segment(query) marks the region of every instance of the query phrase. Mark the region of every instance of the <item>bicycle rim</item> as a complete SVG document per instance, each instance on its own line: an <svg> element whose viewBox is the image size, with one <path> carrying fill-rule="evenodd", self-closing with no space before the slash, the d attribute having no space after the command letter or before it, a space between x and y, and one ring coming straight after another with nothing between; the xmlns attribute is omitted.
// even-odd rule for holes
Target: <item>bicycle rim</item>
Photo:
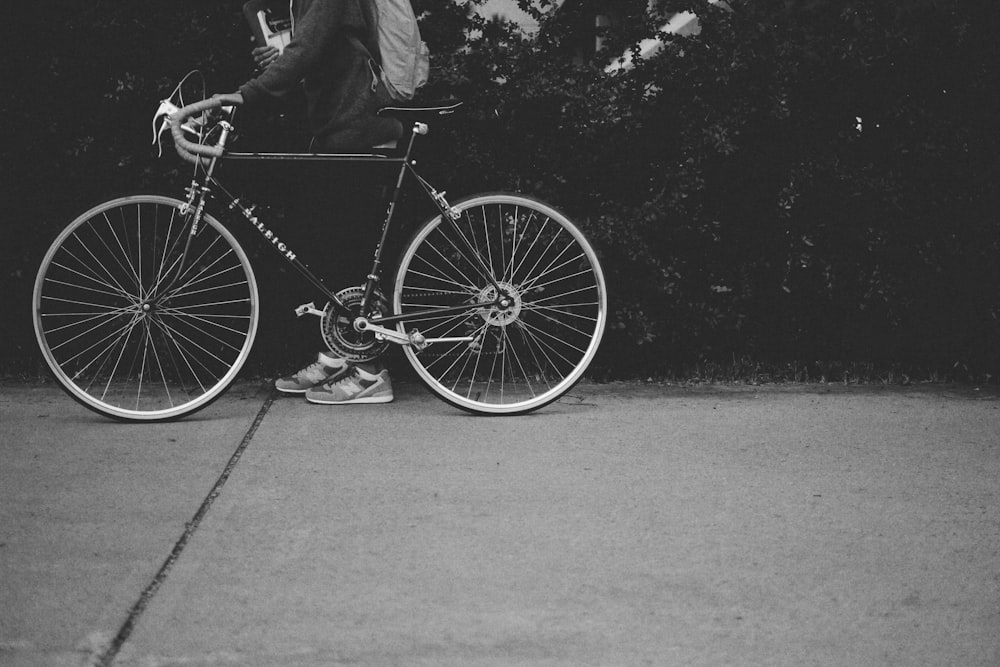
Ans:
<svg viewBox="0 0 1000 667"><path fill-rule="evenodd" d="M420 352L408 346L404 353L420 377L436 395L455 406L475 413L518 414L535 410L559 398L580 379L599 347L607 317L607 291L597 255L581 232L562 214L541 202L519 195L489 194L466 199L453 206L460 214L455 226L438 216L419 229L403 254L394 285L394 311L401 314L496 301L499 291L507 298L508 306L486 306L400 324L399 331L418 329L425 338L462 338L471 340L435 343Z"/></svg>
<svg viewBox="0 0 1000 667"><path fill-rule="evenodd" d="M204 216L195 235L191 235L191 216L182 213L182 201L159 196L133 196L106 202L81 215L60 234L45 256L36 279L33 302L33 319L39 347L54 376L69 394L89 409L120 420L153 421L177 418L205 407L229 386L250 353L258 322L258 295L255 279L246 255L231 233L210 216Z"/></svg>

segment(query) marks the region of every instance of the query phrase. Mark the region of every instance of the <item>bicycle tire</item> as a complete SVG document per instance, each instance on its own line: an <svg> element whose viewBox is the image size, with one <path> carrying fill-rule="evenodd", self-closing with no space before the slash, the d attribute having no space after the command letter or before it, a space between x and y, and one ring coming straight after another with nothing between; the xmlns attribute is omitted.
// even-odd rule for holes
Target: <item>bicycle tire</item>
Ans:
<svg viewBox="0 0 1000 667"><path fill-rule="evenodd" d="M60 233L44 256L35 281L32 313L37 342L52 374L67 393L84 406L100 414L123 421L164 421L188 415L207 406L227 389L247 359L259 322L259 299L255 277L246 254L231 233L210 215L204 215L194 236L189 233L193 217L180 200L156 195L137 195L103 202L79 216ZM186 265L179 266L186 245Z"/></svg>
<svg viewBox="0 0 1000 667"><path fill-rule="evenodd" d="M393 312L401 314L493 300L497 295L493 280L509 298L509 307L471 307L468 311L396 325L401 333L416 327L425 338L474 338L470 341L434 343L421 352L410 345L403 348L406 357L428 389L444 401L468 412L487 414L525 414L555 401L579 381L600 345L607 319L607 291L597 253L577 227L559 211L536 199L515 194L494 193L471 196L452 206L459 214L455 227L439 215L425 222L415 233L402 254L393 287ZM493 281L476 269L477 255Z"/></svg>

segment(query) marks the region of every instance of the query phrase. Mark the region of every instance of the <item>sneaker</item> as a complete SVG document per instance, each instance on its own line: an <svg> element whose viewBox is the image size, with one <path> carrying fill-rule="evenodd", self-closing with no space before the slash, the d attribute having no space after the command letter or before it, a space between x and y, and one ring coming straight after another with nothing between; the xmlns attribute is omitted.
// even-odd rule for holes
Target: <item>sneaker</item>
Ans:
<svg viewBox="0 0 1000 667"><path fill-rule="evenodd" d="M315 362L288 377L279 378L275 382L275 386L278 391L291 394L301 394L313 387L329 380L336 380L346 375L350 367L346 360L331 357L323 353L319 353Z"/></svg>
<svg viewBox="0 0 1000 667"><path fill-rule="evenodd" d="M391 402L394 398L388 370L383 370L378 373L370 373L361 368L352 366L350 372L339 378L333 378L311 389L306 392L306 399L313 403L337 405L346 404L362 404L385 403Z"/></svg>

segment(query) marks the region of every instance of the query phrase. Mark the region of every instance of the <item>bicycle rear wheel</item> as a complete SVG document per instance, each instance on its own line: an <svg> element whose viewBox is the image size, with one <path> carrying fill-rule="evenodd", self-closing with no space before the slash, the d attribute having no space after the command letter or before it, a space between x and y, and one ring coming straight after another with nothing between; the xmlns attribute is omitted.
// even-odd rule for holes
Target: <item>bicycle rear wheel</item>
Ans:
<svg viewBox="0 0 1000 667"><path fill-rule="evenodd" d="M405 355L427 386L444 401L473 413L518 414L533 411L559 398L579 380L599 348L607 317L607 292L597 255L581 232L562 214L538 200L512 194L487 194L468 198L453 206L461 214L455 224L439 215L422 225L403 253L393 290L393 311L401 314L471 305L468 310L398 324L401 332L415 327L427 338L472 338L466 341L434 343L421 352L405 346ZM494 301L492 306L471 306Z"/></svg>
<svg viewBox="0 0 1000 667"><path fill-rule="evenodd" d="M55 378L73 398L94 411L121 420L154 421L178 418L205 407L228 387L249 355L258 323L258 291L247 256L231 233L210 216L204 216L195 235L190 235L193 215L182 213L183 202L166 197L142 195L108 201L82 214L61 233L44 257L34 285L33 320L39 347Z"/></svg>

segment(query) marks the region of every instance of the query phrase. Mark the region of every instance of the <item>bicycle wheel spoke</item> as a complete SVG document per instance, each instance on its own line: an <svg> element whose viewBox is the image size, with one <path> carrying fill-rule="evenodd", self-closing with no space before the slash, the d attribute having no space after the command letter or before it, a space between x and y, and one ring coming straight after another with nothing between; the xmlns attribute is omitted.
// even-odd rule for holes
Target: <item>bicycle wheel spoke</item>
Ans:
<svg viewBox="0 0 1000 667"><path fill-rule="evenodd" d="M138 322L137 319L129 329L126 335L121 340L121 348L116 361L108 376L108 379L103 392L101 395L101 400L105 400L105 399L114 379L121 362L121 360L124 355L128 345L128 342L132 335Z"/></svg>
<svg viewBox="0 0 1000 667"><path fill-rule="evenodd" d="M192 260L190 256L190 251L196 241L203 240L206 227L202 226L197 234L191 237L190 233L182 230L174 241L168 255L173 258L165 271L161 271L156 282L149 290L150 295L157 293L163 284L168 281L178 265L187 259L187 265L179 268L179 273L173 277L170 287L165 291L168 295L171 289L183 289L184 285L176 287L177 282L185 279L189 272L199 266L204 257L210 252L215 244L219 242L221 237L213 236L211 241L207 247L201 250L201 254ZM181 249L181 241L186 237L190 237L191 244ZM189 227L192 221L188 219L183 228ZM227 242L223 241L227 246Z"/></svg>
<svg viewBox="0 0 1000 667"><path fill-rule="evenodd" d="M135 302L135 296L125 289L109 270L94 254L90 249L88 245L84 243L83 239L77 235L73 237L94 261L104 272L111 281L116 289L124 296ZM91 267L75 256L69 249L64 247L64 251L79 262L83 266L93 271Z"/></svg>
<svg viewBox="0 0 1000 667"><path fill-rule="evenodd" d="M83 325L100 318L112 319L130 310L122 308L114 311L59 313L53 313L45 314L46 318L60 317L58 318L84 317L85 319L47 329L48 333L51 335L70 328ZM86 333L95 330L90 328Z"/></svg>
<svg viewBox="0 0 1000 667"><path fill-rule="evenodd" d="M162 197L142 196L111 201L82 215L59 236L44 259L34 286L35 329L44 357L60 383L87 408L121 419L152 420L176 418L197 410L222 393L247 358L257 328L257 287L247 257L230 233L208 215L203 217L197 235L189 235L191 217L179 215L183 202Z"/></svg>
<svg viewBox="0 0 1000 667"><path fill-rule="evenodd" d="M502 206L498 204L499 223L497 227L498 242L497 244L500 257L500 271L499 273L501 280L506 272L507 265L504 238L504 233L505 227ZM517 217L517 207L515 207L514 213L512 220L516 221ZM493 275L497 275L496 270Z"/></svg>
<svg viewBox="0 0 1000 667"><path fill-rule="evenodd" d="M207 314L201 315L186 313L172 309L165 308L160 311L162 315L168 315L179 318L188 318L241 336L247 333L243 330L239 330L209 319L213 317L227 319L232 319L249 320L250 316L220 314L216 315Z"/></svg>
<svg viewBox="0 0 1000 667"><path fill-rule="evenodd" d="M203 329L195 328L195 331L208 338L235 352L239 352L239 347L234 345ZM192 328L193 326L190 320L178 319L178 324L183 323ZM163 325L167 326L165 320Z"/></svg>
<svg viewBox="0 0 1000 667"><path fill-rule="evenodd" d="M539 310L535 310L534 313L549 322L551 322L565 328L572 332L585 336L588 334L588 329L582 328L568 323L546 314ZM597 321L592 318L588 318L590 322Z"/></svg>
<svg viewBox="0 0 1000 667"><path fill-rule="evenodd" d="M122 261L121 257L127 254L105 213L105 220L117 243L120 253L114 251L105 240L104 236L100 234L94 226L90 224L90 228L94 235L105 249L108 255L129 279L136 283L136 296L141 295L141 289L134 268L126 268ZM126 261L130 261L126 255Z"/></svg>
<svg viewBox="0 0 1000 667"><path fill-rule="evenodd" d="M570 310L565 310L568 308L577 308L598 309L599 303L595 301L591 302L565 303L557 304L562 307L557 308L552 306L543 306L532 303L524 304L523 309L527 311L537 312L544 311L555 312L569 316L584 319L593 322L597 322L597 318L593 316L576 313Z"/></svg>
<svg viewBox="0 0 1000 667"><path fill-rule="evenodd" d="M161 320L157 320L158 324L161 326L173 336L174 335L178 336L203 352L210 357L219 362L220 366L224 367L228 367L228 363L217 355L205 347L171 326L167 323ZM204 366L205 370L211 370Z"/></svg>
<svg viewBox="0 0 1000 667"><path fill-rule="evenodd" d="M210 378L214 376L213 371L203 364L197 356L192 353L174 336L174 332L164 323L159 321L154 321L154 324L161 328L164 335L173 345L190 373L192 378L197 382L202 391L205 391L205 386L202 384L201 379L191 364L191 359L202 368ZM182 373L178 373L179 378Z"/></svg>
<svg viewBox="0 0 1000 667"><path fill-rule="evenodd" d="M194 290L172 294L169 298L171 299L192 296L196 294L203 294L207 292L215 291L235 287L239 287L247 285L247 281L241 281Z"/></svg>
<svg viewBox="0 0 1000 667"><path fill-rule="evenodd" d="M437 255L464 280L464 285L471 286L476 284L476 281L470 278L463 270L458 267L438 249L436 245L431 245L430 250ZM419 259L428 265L427 266L438 271L441 276L441 281L458 286L462 286L463 282L450 277L443 271L435 265L426 257L420 255ZM449 237L442 232L441 235L448 243L450 247L456 251L466 262L472 263L464 251L454 244Z"/></svg>
<svg viewBox="0 0 1000 667"><path fill-rule="evenodd" d="M132 262L131 255L131 250L126 250L123 244L106 213L104 217L111 232L114 237L122 256L128 264L128 268L126 268L119 258L119 255L113 252L109 246L105 245L111 255L115 257L120 267L135 281L137 288L137 294L141 294L141 289L142 283L141 278ZM141 230L141 219L139 224L136 228L138 234ZM98 238L104 239L100 235Z"/></svg>
<svg viewBox="0 0 1000 667"><path fill-rule="evenodd" d="M448 243L471 267L476 273L488 283L493 281L493 273L492 266L488 265L478 246L471 243L461 229L454 223L449 223L448 230L455 234L464 241L464 248L456 244L449 234L442 232L442 235ZM473 285L478 281L470 281ZM470 250L472 253L471 258L469 254Z"/></svg>
<svg viewBox="0 0 1000 667"><path fill-rule="evenodd" d="M216 263L225 257L225 255L219 257L208 267L202 268L200 272L190 278L186 278L189 272L195 269L218 241L216 237L209 246L203 250L197 258L189 262L187 267L183 269L182 273L175 278L176 281L181 281L186 279L188 281L166 292L166 298L170 298L176 293L182 290L202 273Z"/></svg>
<svg viewBox="0 0 1000 667"><path fill-rule="evenodd" d="M171 243L170 241L176 216L176 209L171 209L170 218L163 245L163 252L157 264L157 272L147 296L154 293L161 283L164 275L163 271L168 255L168 245L169 247L169 253L172 254L181 235ZM153 256L156 256L154 243L153 252ZM158 215L154 219L154 224L158 219ZM156 210L158 214L159 210L158 207Z"/></svg>
<svg viewBox="0 0 1000 667"><path fill-rule="evenodd" d="M519 328L518 331L526 349L531 356L533 364L533 371L538 379L539 377L550 390L552 387L548 371L555 367L549 357L545 354L544 350L539 350L545 358L545 363L542 363L537 354L535 348L531 344L531 339L525 334L524 330Z"/></svg>
<svg viewBox="0 0 1000 667"><path fill-rule="evenodd" d="M456 283L453 279L440 277L413 270L411 272L412 276L425 278L430 280L434 280L451 285L462 287L461 283ZM475 294L476 292L473 288L471 283L467 283L465 292L454 291L450 291L459 294ZM446 290L438 290L444 292L449 292Z"/></svg>
<svg viewBox="0 0 1000 667"><path fill-rule="evenodd" d="M169 280L171 275L183 259L183 251L179 249L180 244L185 235L182 230L174 240L169 251L165 253L158 272L156 281L151 286L147 294L151 295L157 293L163 284ZM167 264L167 258L171 258L169 264Z"/></svg>
<svg viewBox="0 0 1000 667"><path fill-rule="evenodd" d="M569 348L578 353L583 354L585 350L549 332L532 325L522 320L520 323L524 328L526 333L545 345L567 363L572 364L572 360L557 351L550 343L544 341L550 341Z"/></svg>
<svg viewBox="0 0 1000 667"><path fill-rule="evenodd" d="M158 368L159 370L164 392L171 408L175 405L171 391L170 385L167 381L167 376L160 358L160 353L156 345L151 345L151 349ZM149 330L150 341L152 339L152 330ZM171 353L169 347L167 349L167 353ZM204 387L202 387L202 391L204 391Z"/></svg>
<svg viewBox="0 0 1000 667"><path fill-rule="evenodd" d="M459 332L460 328L468 323L468 316L464 313L442 321L435 322L428 328L424 332L427 337L449 337L456 336ZM452 326L448 327L449 323Z"/></svg>
<svg viewBox="0 0 1000 667"><path fill-rule="evenodd" d="M520 260L517 266L511 273L511 282L513 282L519 271L526 261L535 254L534 251L539 240L543 238L552 219L546 218L537 232L531 240L528 248L524 251Z"/></svg>
<svg viewBox="0 0 1000 667"><path fill-rule="evenodd" d="M248 299L244 298L230 300L200 303L183 306L169 306L171 310L185 311L197 308L202 308L213 307L223 305L240 304L247 303Z"/></svg>
<svg viewBox="0 0 1000 667"><path fill-rule="evenodd" d="M549 242L547 246L540 252L534 264L531 269L527 271L527 276L532 276L537 275L536 270L551 249L554 244L563 231L562 229L559 229L556 234ZM530 279L526 278L523 282L529 282ZM563 251L564 252L570 246L566 246ZM515 282L516 280L516 274L515 272Z"/></svg>
<svg viewBox="0 0 1000 667"><path fill-rule="evenodd" d="M516 354L513 354L514 361L516 362L520 371L520 375L528 389L528 393L533 396L536 395L534 388L531 383L531 376L522 363L520 355ZM511 375L512 379L516 379L512 369ZM510 345L511 349L513 349L513 345ZM537 359L535 359L536 365L537 367ZM506 330L504 335L507 336Z"/></svg>
<svg viewBox="0 0 1000 667"><path fill-rule="evenodd" d="M69 366L80 357L109 340L113 339L103 350L93 357L88 363L78 370L74 376L74 380L84 375L96 361L115 348L120 341L131 332L134 327L137 320L133 320L107 336L62 362L64 366ZM103 367L104 361L98 369L98 373Z"/></svg>
<svg viewBox="0 0 1000 667"><path fill-rule="evenodd" d="M491 273L495 275L492 247L490 240L490 235L487 211L484 207L483 214L483 227L485 243L487 251L487 257L483 259L488 260L486 265L489 269Z"/></svg>
<svg viewBox="0 0 1000 667"><path fill-rule="evenodd" d="M528 303L535 305L550 301L557 299L565 298L565 297L590 291L598 289L596 285L589 285L559 294L554 295L538 299L535 299Z"/></svg>
<svg viewBox="0 0 1000 667"><path fill-rule="evenodd" d="M117 293L84 286L76 285L67 282L54 279L47 279L52 284L59 285L78 290L82 290L114 297L118 297L121 295Z"/></svg>
<svg viewBox="0 0 1000 667"><path fill-rule="evenodd" d="M58 344L51 347L51 350L54 352L94 332L101 327L125 313L121 312L104 317L102 321L90 328L79 333L68 339L63 341ZM54 333L59 330L66 328L61 326L59 329L50 330L50 333ZM84 322L91 321L99 318L89 318ZM75 326L80 323L74 323Z"/></svg>
<svg viewBox="0 0 1000 667"><path fill-rule="evenodd" d="M552 285L583 276L590 275L590 270L585 268L576 272L549 279L545 282L539 283L543 278L573 263L577 262L581 257L575 257L554 268L550 269L545 273L535 277L533 280L520 286L523 291L539 291Z"/></svg>
<svg viewBox="0 0 1000 667"><path fill-rule="evenodd" d="M120 291L113 285L107 282L93 276L89 276L58 262L53 262L53 266L57 267L81 277L85 279L107 288L106 293L116 296L127 296L127 293ZM63 283L79 289L87 289L83 286L79 285L75 285L71 283ZM55 281L47 278L46 280ZM72 255L71 253L66 253Z"/></svg>
<svg viewBox="0 0 1000 667"><path fill-rule="evenodd" d="M518 242L518 227L521 222L521 207L519 204L515 209L514 222L511 240L511 248L509 270L505 267L504 278L504 282L512 282L516 271L515 262L518 256L519 245ZM525 230L530 227L532 221L538 212L532 210L524 222L522 226Z"/></svg>
<svg viewBox="0 0 1000 667"><path fill-rule="evenodd" d="M227 273L240 270L239 264L234 265L220 270L213 274L201 278L196 281L189 283L184 287L188 288L202 284L219 277ZM246 280L235 282L227 285L211 287L206 289L219 289L223 287L229 287L241 285L246 285ZM200 290L192 290L188 289L175 294L178 295L184 295L198 293ZM171 297L175 295L172 293Z"/></svg>

